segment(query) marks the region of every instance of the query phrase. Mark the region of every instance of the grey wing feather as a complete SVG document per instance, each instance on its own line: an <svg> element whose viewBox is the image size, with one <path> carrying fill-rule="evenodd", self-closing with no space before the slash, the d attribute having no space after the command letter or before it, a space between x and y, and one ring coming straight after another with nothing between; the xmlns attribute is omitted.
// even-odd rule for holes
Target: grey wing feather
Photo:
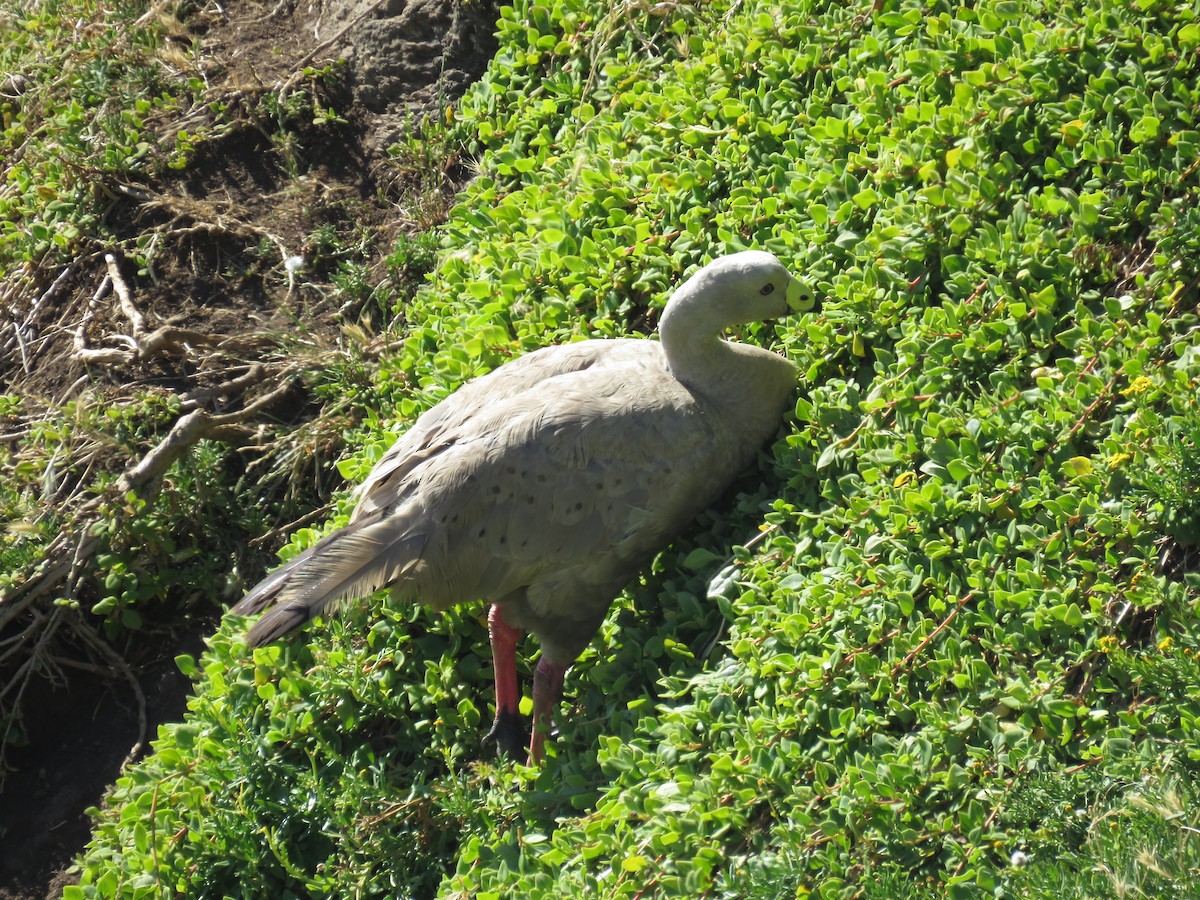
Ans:
<svg viewBox="0 0 1200 900"><path fill-rule="evenodd" d="M524 395L533 387L556 376L590 368L608 349L597 345L599 341L544 347L512 360L489 373L465 384L425 413L383 456L355 492L359 499L354 518L389 505L407 477L426 460L442 451L453 442L489 433L486 413L499 402Z"/></svg>
<svg viewBox="0 0 1200 900"><path fill-rule="evenodd" d="M426 535L408 521L377 518L362 520L328 536L271 574L233 608L234 615L250 615L272 604L271 608L250 630L246 643L256 646L272 641L321 613L330 603L346 598L366 595L396 580L419 558Z"/></svg>

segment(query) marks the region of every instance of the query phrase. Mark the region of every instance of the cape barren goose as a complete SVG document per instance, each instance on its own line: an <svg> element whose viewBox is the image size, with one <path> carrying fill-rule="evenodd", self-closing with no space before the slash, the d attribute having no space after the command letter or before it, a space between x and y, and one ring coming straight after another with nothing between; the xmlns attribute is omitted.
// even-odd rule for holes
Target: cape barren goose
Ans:
<svg viewBox="0 0 1200 900"><path fill-rule="evenodd" d="M269 575L232 610L241 616L268 610L247 634L254 647L274 640L319 614L334 600L364 596L388 585L399 597L440 608L468 601L487 601L496 686L496 717L490 735L511 756L523 746L515 652L522 629L535 633L542 649L533 680L533 726L528 757L538 763L568 668L593 637L617 593L702 510L715 501L777 430L790 403L796 377L792 363L765 349L724 340L727 327L815 309L816 296L767 252L745 251L721 257L702 268L673 293L660 319L659 339L588 340L532 351L467 384L420 417L377 464L360 489L351 521Z"/></svg>

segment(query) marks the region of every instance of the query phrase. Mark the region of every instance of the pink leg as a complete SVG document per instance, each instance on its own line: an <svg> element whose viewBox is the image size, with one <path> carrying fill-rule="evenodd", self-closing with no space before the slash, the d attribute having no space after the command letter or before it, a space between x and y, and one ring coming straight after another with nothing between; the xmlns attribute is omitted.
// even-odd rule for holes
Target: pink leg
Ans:
<svg viewBox="0 0 1200 900"><path fill-rule="evenodd" d="M489 611L488 622L493 658L496 699L496 715L493 726L486 739L495 739L502 751L515 758L521 750L522 734L519 713L520 695L516 667L516 648L522 632L505 622L501 608L497 605L492 605Z"/></svg>
<svg viewBox="0 0 1200 900"><path fill-rule="evenodd" d="M539 764L543 761L545 737L552 730L554 709L561 700L564 679L568 666L550 663L543 655L535 669L533 681L533 724L529 749L530 763Z"/></svg>

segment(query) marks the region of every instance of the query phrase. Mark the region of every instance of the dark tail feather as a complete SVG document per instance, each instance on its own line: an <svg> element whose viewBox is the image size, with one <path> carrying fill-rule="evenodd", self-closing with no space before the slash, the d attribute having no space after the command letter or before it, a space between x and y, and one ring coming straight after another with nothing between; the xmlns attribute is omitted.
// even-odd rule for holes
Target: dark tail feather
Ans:
<svg viewBox="0 0 1200 900"><path fill-rule="evenodd" d="M315 616L316 612L304 603L293 601L275 606L262 616L246 634L246 644L251 647L258 647L274 641L301 626Z"/></svg>
<svg viewBox="0 0 1200 900"><path fill-rule="evenodd" d="M409 523L396 516L383 518L382 514L354 522L326 537L270 574L230 610L234 615L251 615L272 606L246 635L249 646L259 646L279 638L321 613L328 604L336 600L367 595L401 577L420 557L426 538L424 534L411 532Z"/></svg>

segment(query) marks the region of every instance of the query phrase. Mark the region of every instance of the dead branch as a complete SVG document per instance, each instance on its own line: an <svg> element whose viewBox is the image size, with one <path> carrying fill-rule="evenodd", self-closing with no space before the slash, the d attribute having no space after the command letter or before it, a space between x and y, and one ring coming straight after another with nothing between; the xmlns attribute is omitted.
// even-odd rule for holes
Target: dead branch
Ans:
<svg viewBox="0 0 1200 900"><path fill-rule="evenodd" d="M106 253L104 258L108 269L108 275L117 293L121 310L130 321L132 332L132 339L136 342L138 338L145 330L145 318L134 302L131 290L125 280L115 255L111 253Z"/></svg>
<svg viewBox="0 0 1200 900"><path fill-rule="evenodd" d="M34 602L63 580L70 571L71 565L70 561L61 557L66 543L61 534L50 545L47 552L47 559L40 571L31 579L5 596L0 596L0 630L4 629L8 623L24 612Z"/></svg>
<svg viewBox="0 0 1200 900"><path fill-rule="evenodd" d="M187 356L190 350L202 348L235 353L252 351L259 342L207 333L166 323L148 333L145 317L135 303L132 290L122 274L116 256L110 253L105 255L107 271L73 333L72 360L88 365L124 365L151 360L163 356ZM119 346L94 348L87 345L86 332L100 304L113 289L117 295L119 308L130 323L131 334L112 334L107 338Z"/></svg>
<svg viewBox="0 0 1200 900"><path fill-rule="evenodd" d="M248 543L252 546L269 545L277 539L293 533L299 528L324 517L334 509L334 503L326 503L310 511L293 521L272 529L251 539Z"/></svg>
<svg viewBox="0 0 1200 900"><path fill-rule="evenodd" d="M27 376L30 371L26 342L22 327L17 322L11 323L20 355L21 359L22 369Z"/></svg>
<svg viewBox="0 0 1200 900"><path fill-rule="evenodd" d="M44 306L55 298L75 271L76 266L74 262L65 267L46 290L32 303L23 323L23 327L28 328L32 327Z"/></svg>
<svg viewBox="0 0 1200 900"><path fill-rule="evenodd" d="M243 374L230 379L216 386L198 388L185 395L181 407L185 413L221 397L238 396L244 394L246 390L264 380L268 371L265 365L256 364L249 367Z"/></svg>
<svg viewBox="0 0 1200 900"><path fill-rule="evenodd" d="M131 491L146 499L153 497L159 490L163 476L172 464L201 439L212 436L241 437L247 433L231 425L220 427L214 421L214 417L204 410L198 409L179 418L165 437L132 468L126 471L117 482L117 488L122 494Z"/></svg>
<svg viewBox="0 0 1200 900"><path fill-rule="evenodd" d="M86 365L117 365L130 362L134 356L131 351L118 348L100 349L89 348L73 353L73 359Z"/></svg>
<svg viewBox="0 0 1200 900"><path fill-rule="evenodd" d="M115 489L121 494L133 491L143 498L154 497L161 485L161 481L167 470L182 454L199 441L206 438L234 441L245 439L253 433L244 423L266 407L270 406L291 389L291 377L284 377L275 387L238 411L224 414L213 414L203 409L196 409L181 416L161 442L118 479Z"/></svg>

